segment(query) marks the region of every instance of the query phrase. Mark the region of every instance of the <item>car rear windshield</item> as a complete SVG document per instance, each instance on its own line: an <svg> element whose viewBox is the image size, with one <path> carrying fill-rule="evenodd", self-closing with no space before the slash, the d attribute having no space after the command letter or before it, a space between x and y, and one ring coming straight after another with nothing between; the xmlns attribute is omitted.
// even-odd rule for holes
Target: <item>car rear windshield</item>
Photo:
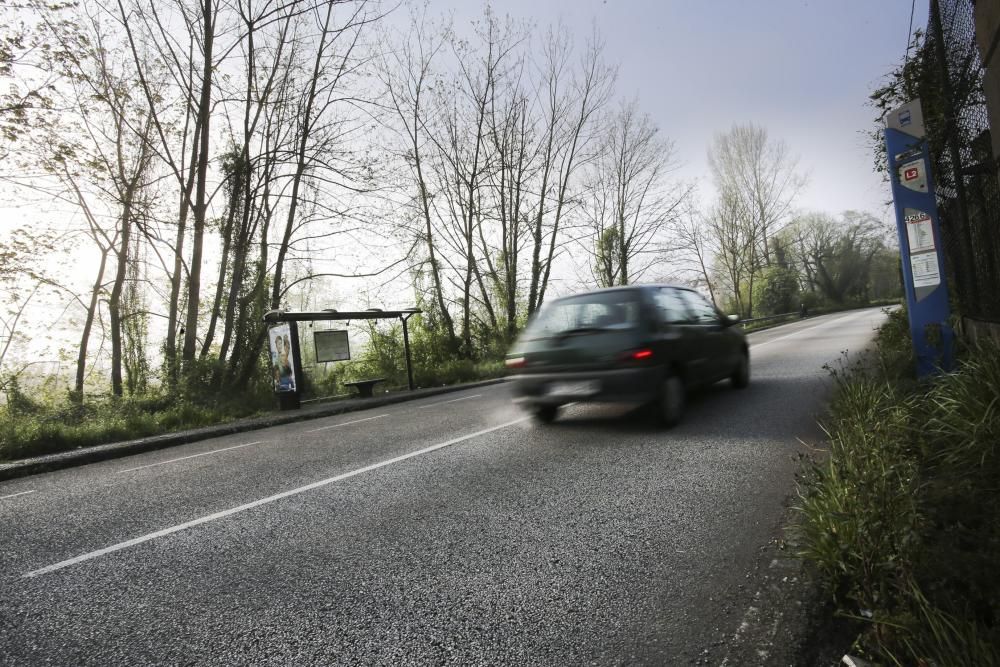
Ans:
<svg viewBox="0 0 1000 667"><path fill-rule="evenodd" d="M551 302L544 306L527 326L522 335L525 340L539 339L568 334L632 329L639 325L640 317L639 294L634 290L611 290L568 297Z"/></svg>

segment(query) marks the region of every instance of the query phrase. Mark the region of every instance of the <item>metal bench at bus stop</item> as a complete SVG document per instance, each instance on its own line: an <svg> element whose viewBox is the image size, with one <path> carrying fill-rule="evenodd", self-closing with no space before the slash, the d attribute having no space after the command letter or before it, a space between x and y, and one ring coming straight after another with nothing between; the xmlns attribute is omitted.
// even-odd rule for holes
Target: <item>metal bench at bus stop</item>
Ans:
<svg viewBox="0 0 1000 667"><path fill-rule="evenodd" d="M343 382L344 386L353 387L357 388L360 397L373 397L373 390L375 385L380 382L384 382L386 378L377 378L373 379L370 379L347 382Z"/></svg>

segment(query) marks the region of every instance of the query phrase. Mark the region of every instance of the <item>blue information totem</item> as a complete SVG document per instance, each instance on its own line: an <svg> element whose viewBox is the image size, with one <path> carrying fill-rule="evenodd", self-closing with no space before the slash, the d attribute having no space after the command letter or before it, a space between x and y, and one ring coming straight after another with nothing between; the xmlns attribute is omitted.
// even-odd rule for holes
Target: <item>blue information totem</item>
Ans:
<svg viewBox="0 0 1000 667"><path fill-rule="evenodd" d="M943 260L934 184L920 103L918 98L889 113L885 135L901 258L911 334L917 361L917 375L921 377L951 369L953 362L953 332L949 323L950 314L947 285L943 269Z"/></svg>

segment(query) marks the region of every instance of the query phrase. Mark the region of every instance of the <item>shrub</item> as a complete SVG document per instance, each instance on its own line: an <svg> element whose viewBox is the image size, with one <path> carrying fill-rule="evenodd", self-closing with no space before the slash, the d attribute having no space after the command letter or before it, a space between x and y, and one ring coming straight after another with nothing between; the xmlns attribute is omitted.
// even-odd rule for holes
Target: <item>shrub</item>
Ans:
<svg viewBox="0 0 1000 667"><path fill-rule="evenodd" d="M799 297L798 273L794 269L775 266L763 271L754 286L754 305L757 316L766 316L792 312L798 312L801 304Z"/></svg>
<svg viewBox="0 0 1000 667"><path fill-rule="evenodd" d="M968 350L955 372L921 384L913 376L912 352L905 312L895 311L878 333L875 358L835 374L837 388L825 426L830 442L829 456L809 470L800 483L797 511L802 519L793 531L800 555L812 563L844 614L871 623L860 644L877 661L898 664L983 665L1000 663L1000 582L993 571L1000 560L1000 456L1000 347L990 343Z"/></svg>
<svg viewBox="0 0 1000 667"><path fill-rule="evenodd" d="M445 336L439 329L430 330L423 319L420 315L412 317L408 324L415 387L438 386L485 379L502 376L504 369L501 353L494 356L484 354L476 359L463 359L450 349ZM370 341L363 354L351 361L339 363L322 377L316 380L316 395L323 396L345 394L343 382L374 377L385 377L389 387L404 387L408 385L401 325L395 324L388 327L370 329ZM507 349L497 344L496 349Z"/></svg>
<svg viewBox="0 0 1000 667"><path fill-rule="evenodd" d="M0 461L53 453L110 442L139 438L170 431L213 424L252 414L263 406L271 407L270 397L263 403L256 394L199 399L195 401L163 393L154 393L140 397L122 398L115 397L93 398L81 404L70 397L45 403L33 400L29 411L21 399L16 397L0 407Z"/></svg>

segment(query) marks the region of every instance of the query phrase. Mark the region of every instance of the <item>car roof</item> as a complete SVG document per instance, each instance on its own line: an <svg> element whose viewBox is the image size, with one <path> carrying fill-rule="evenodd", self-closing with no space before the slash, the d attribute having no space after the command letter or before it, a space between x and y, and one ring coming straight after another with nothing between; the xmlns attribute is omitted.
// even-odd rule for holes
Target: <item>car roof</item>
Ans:
<svg viewBox="0 0 1000 667"><path fill-rule="evenodd" d="M553 299L553 301L576 297L584 295L624 290L646 290L658 288L665 288L682 289L690 291L697 291L690 286L665 283L640 283L633 284L583 290L569 294Z"/></svg>

